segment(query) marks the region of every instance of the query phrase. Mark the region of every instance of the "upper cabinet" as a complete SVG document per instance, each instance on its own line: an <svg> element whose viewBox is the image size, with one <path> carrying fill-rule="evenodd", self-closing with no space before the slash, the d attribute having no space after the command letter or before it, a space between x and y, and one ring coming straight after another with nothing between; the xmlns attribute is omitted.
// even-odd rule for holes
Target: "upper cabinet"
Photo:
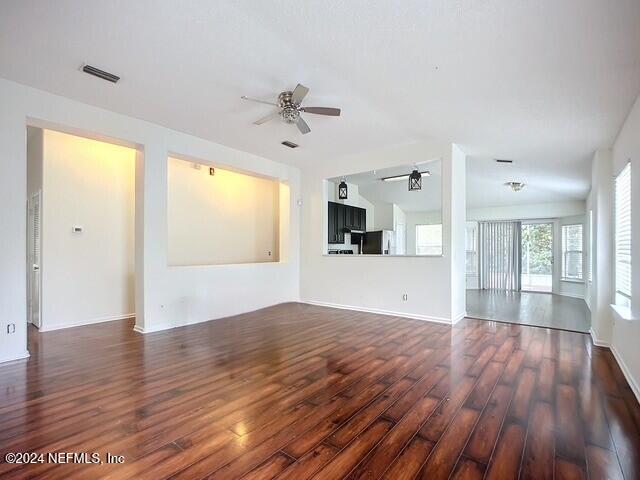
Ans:
<svg viewBox="0 0 640 480"><path fill-rule="evenodd" d="M366 209L334 202L328 202L328 244L340 244L344 243L345 237L345 232L349 230L356 230L365 231L366 227Z"/></svg>

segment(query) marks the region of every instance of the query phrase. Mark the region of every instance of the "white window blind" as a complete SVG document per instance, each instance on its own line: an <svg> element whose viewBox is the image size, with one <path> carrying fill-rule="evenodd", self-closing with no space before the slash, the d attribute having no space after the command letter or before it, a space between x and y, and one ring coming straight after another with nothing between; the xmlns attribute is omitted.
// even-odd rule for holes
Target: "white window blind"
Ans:
<svg viewBox="0 0 640 480"><path fill-rule="evenodd" d="M583 260L583 224L575 224L571 225L562 225L562 279L582 280L583 276L583 270L582 266Z"/></svg>
<svg viewBox="0 0 640 480"><path fill-rule="evenodd" d="M477 224L467 224L465 231L466 268L466 274L472 275L476 275L478 270L478 241Z"/></svg>
<svg viewBox="0 0 640 480"><path fill-rule="evenodd" d="M442 224L434 224L432 225L416 225L416 255L442 255Z"/></svg>
<svg viewBox="0 0 640 480"><path fill-rule="evenodd" d="M631 298L631 165L629 162L626 166L615 179L615 285L616 293L621 295L629 299Z"/></svg>

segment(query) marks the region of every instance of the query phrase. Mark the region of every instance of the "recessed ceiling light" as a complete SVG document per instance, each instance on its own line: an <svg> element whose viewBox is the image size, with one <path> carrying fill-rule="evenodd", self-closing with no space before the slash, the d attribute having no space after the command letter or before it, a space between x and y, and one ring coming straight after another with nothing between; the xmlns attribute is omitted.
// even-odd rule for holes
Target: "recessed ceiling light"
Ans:
<svg viewBox="0 0 640 480"><path fill-rule="evenodd" d="M511 181L505 183L505 186L509 187L515 192L521 191L525 186L525 183L517 181Z"/></svg>

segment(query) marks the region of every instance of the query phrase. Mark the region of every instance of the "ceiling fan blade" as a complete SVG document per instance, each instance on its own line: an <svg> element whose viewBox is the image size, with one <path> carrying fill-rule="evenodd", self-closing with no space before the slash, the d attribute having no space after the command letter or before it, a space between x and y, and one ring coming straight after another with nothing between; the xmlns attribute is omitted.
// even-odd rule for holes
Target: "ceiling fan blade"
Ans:
<svg viewBox="0 0 640 480"><path fill-rule="evenodd" d="M252 98L245 96L241 96L241 99L259 103L275 106L279 106L275 103L266 101Z"/></svg>
<svg viewBox="0 0 640 480"><path fill-rule="evenodd" d="M300 109L307 113L332 116L340 116L341 112L340 108L318 107L305 107Z"/></svg>
<svg viewBox="0 0 640 480"><path fill-rule="evenodd" d="M295 88L292 93L291 102L296 105L300 105L302 100L307 94L310 90L308 88L300 84L298 84Z"/></svg>
<svg viewBox="0 0 640 480"><path fill-rule="evenodd" d="M301 118L303 117L298 117L295 123L299 130L302 134L306 134L310 132L311 130L307 123Z"/></svg>
<svg viewBox="0 0 640 480"><path fill-rule="evenodd" d="M260 125L269 121L275 118L279 115L280 115L280 111L276 110L268 115L253 122L256 125Z"/></svg>

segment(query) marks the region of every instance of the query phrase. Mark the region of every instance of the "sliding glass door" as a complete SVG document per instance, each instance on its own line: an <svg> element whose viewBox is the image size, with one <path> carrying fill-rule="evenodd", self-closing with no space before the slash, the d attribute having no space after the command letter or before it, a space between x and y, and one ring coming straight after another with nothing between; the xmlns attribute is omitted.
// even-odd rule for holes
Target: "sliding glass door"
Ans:
<svg viewBox="0 0 640 480"><path fill-rule="evenodd" d="M522 245L522 255L521 286L523 291L548 292L552 292L553 274L553 223L549 222L547 223L523 223L521 239Z"/></svg>

